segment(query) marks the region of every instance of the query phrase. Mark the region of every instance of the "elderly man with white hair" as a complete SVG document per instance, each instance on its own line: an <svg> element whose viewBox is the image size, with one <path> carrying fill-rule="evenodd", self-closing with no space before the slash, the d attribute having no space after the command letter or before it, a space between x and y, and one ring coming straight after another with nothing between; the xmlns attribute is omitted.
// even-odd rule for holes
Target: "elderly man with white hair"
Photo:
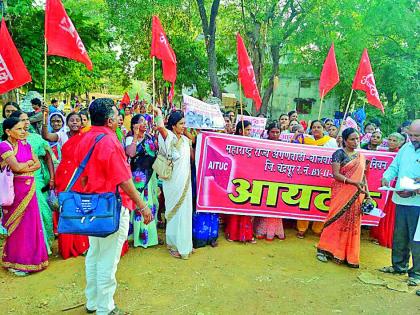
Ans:
<svg viewBox="0 0 420 315"><path fill-rule="evenodd" d="M399 274L403 274L408 273L408 285L412 286L416 286L420 285L420 242L414 240L414 237L418 223L420 214L420 190L415 191L411 190L401 190L401 178L406 177L419 181L420 179L420 118L413 121L407 133L410 139L399 151L394 160L384 174L382 181L382 186L389 186L389 182L397 176L398 179L396 187L398 191L393 195L393 201L396 205L396 214L395 227L392 248L392 266L382 268L379 270L386 273ZM412 256L413 266L409 270L410 251Z"/></svg>

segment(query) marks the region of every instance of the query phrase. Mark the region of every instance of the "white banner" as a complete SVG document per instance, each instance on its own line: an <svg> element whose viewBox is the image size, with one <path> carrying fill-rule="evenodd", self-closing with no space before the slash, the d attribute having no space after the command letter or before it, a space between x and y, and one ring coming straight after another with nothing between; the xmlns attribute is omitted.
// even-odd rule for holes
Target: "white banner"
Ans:
<svg viewBox="0 0 420 315"><path fill-rule="evenodd" d="M219 105L215 104L209 104L195 98L187 95L183 95L183 99L185 107L185 115L186 127L191 128L199 129L220 130L224 130L225 124L222 112L220 110Z"/></svg>
<svg viewBox="0 0 420 315"><path fill-rule="evenodd" d="M262 117L258 117L248 116L238 114L237 117L236 124L240 123L243 116L243 120L246 120L251 122L252 124L251 137L256 138L262 138L263 134L264 134L267 121L267 119Z"/></svg>

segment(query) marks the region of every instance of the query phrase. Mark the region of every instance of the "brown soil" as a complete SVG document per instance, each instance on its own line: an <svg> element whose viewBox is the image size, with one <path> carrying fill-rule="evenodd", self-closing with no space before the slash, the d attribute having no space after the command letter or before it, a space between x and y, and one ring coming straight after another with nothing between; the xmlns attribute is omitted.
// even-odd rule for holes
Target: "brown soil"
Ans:
<svg viewBox="0 0 420 315"><path fill-rule="evenodd" d="M364 235L361 248L361 266L359 270L333 264L318 262L315 258L316 237L310 235L303 240L296 239L294 230L286 230L287 240L270 242L260 241L256 244L229 243L221 239L217 248L201 248L187 261L171 258L164 246L147 249L131 249L119 264L117 276L119 286L115 297L117 305L133 314L332 314L420 314L420 297L415 295L415 289L404 285L407 276L385 275L375 270L390 263L390 250L371 243ZM85 314L82 306L63 313L62 309L84 303L84 257L65 260L53 256L46 271L23 278L17 278L4 270L0 270L0 314ZM383 285L366 284L359 280L358 276L367 274L373 277L378 276L394 287L401 286L407 293L388 289Z"/></svg>

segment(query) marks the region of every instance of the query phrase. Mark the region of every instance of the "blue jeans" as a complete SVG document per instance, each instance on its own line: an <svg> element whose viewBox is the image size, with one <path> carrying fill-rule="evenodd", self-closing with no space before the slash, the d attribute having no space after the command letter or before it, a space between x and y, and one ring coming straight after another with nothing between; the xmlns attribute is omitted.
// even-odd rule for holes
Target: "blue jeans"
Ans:
<svg viewBox="0 0 420 315"><path fill-rule="evenodd" d="M397 271L404 271L408 272L409 277L420 279L420 242L413 241L415 232L416 230L420 213L420 206L410 206L400 205L396 204L396 210L395 227L394 231L392 249L392 262L393 268ZM410 252L413 260L413 268L408 269L409 266Z"/></svg>

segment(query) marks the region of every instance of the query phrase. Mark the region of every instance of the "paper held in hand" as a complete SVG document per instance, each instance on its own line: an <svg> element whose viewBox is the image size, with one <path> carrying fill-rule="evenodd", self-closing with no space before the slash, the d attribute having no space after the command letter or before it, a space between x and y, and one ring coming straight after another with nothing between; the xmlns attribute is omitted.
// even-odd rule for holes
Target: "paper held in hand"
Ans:
<svg viewBox="0 0 420 315"><path fill-rule="evenodd" d="M405 190L412 191L420 189L420 183L415 182L415 180L405 176L403 177L402 177L399 184L400 184L400 187L398 188L389 187L383 186L379 188L379 190L386 191L403 191Z"/></svg>

